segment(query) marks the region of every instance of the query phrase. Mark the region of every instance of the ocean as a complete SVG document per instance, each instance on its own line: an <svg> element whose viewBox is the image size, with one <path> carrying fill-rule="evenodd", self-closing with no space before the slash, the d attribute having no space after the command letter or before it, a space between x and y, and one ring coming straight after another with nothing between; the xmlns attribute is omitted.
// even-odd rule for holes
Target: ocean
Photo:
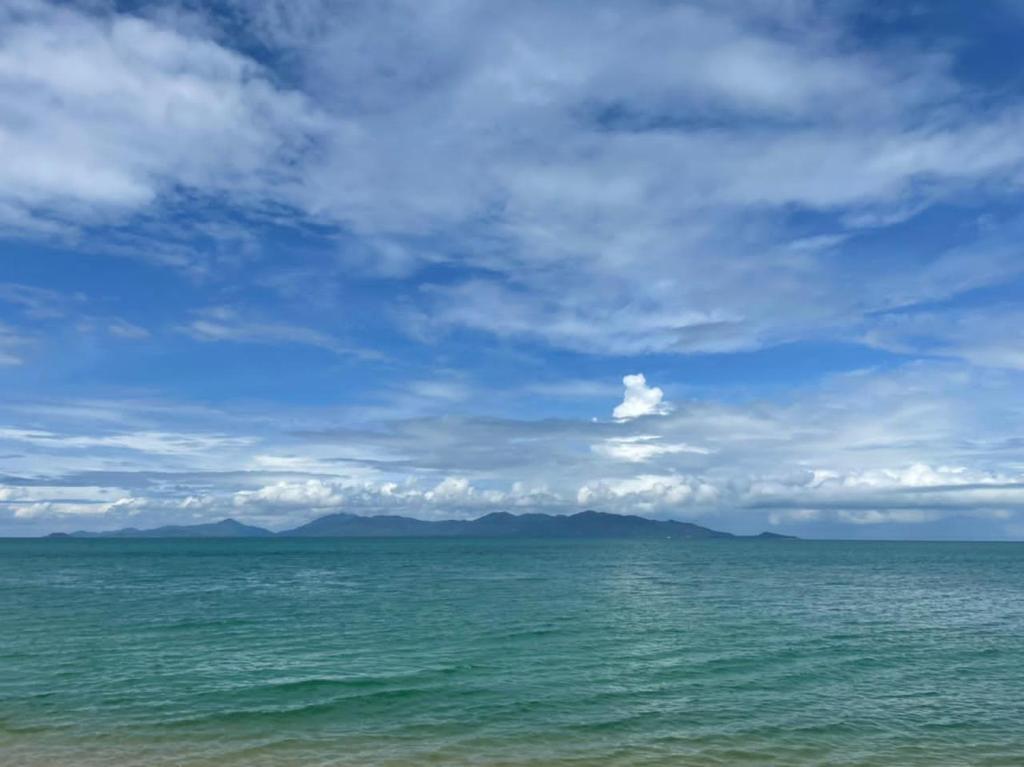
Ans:
<svg viewBox="0 0 1024 767"><path fill-rule="evenodd" d="M517 767L615 765L1024 765L1024 544L777 541L277 540L0 540L0 763L6 767L253 767L457 765Z"/></svg>

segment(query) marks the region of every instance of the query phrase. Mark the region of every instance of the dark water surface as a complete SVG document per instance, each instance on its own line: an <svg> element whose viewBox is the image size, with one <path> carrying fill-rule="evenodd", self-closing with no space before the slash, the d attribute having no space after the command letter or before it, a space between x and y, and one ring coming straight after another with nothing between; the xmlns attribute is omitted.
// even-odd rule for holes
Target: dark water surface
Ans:
<svg viewBox="0 0 1024 767"><path fill-rule="evenodd" d="M1024 544L929 543L423 540L252 540L230 541L0 540L0 764L27 767L339 765L1014 765L1024 765Z"/></svg>

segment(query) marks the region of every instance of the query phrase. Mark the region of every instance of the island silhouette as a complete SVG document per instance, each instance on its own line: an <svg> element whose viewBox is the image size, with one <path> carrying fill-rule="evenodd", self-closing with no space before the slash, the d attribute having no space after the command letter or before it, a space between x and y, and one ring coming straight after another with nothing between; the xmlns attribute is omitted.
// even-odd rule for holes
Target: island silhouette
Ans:
<svg viewBox="0 0 1024 767"><path fill-rule="evenodd" d="M165 526L149 529L127 528L101 532L51 533L50 538L293 538L446 537L600 539L787 539L794 537L770 532L747 536L714 530L694 523L672 520L656 520L645 517L588 510L569 515L496 512L471 520L426 520L394 515L365 516L348 513L335 513L320 517L298 527L278 532L228 519L213 523Z"/></svg>

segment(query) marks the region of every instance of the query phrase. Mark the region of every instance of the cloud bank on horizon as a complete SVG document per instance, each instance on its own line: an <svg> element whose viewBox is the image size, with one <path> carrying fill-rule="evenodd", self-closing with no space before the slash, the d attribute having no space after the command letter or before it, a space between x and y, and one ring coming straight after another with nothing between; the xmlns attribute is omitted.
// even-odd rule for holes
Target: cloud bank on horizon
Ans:
<svg viewBox="0 0 1024 767"><path fill-rule="evenodd" d="M0 535L235 518L280 527L332 510L465 518L498 509L567 512L588 508L691 519L722 529L855 537L1024 537L1024 292L1021 271L1024 87L1013 61L1024 18L1016 3L920 5L802 0L513 3L297 0L140 2L12 0L0 7L0 414Z"/></svg>

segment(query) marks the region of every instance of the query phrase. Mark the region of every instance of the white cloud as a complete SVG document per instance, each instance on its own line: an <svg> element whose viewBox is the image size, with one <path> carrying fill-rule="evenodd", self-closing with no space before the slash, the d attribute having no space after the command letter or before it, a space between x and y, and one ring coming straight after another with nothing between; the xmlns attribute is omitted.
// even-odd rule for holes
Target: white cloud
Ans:
<svg viewBox="0 0 1024 767"><path fill-rule="evenodd" d="M668 403L663 402L663 391L658 387L648 387L645 376L641 373L632 375L626 375L623 379L625 390L623 402L614 408L613 417L618 420L627 420L649 415L666 415L671 409Z"/></svg>
<svg viewBox="0 0 1024 767"><path fill-rule="evenodd" d="M233 501L235 506L243 506L250 504L273 506L298 507L317 509L340 507L344 502L344 497L332 484L319 480L309 480L299 483L282 481L261 488L255 491L241 491L235 494Z"/></svg>
<svg viewBox="0 0 1024 767"><path fill-rule="evenodd" d="M439 502L462 501L472 496L476 492L465 477L446 477L431 490L426 492L424 496L428 501Z"/></svg>
<svg viewBox="0 0 1024 767"><path fill-rule="evenodd" d="M112 335L119 338L130 340L139 340L148 338L150 335L149 331L142 327L119 318L111 319L107 324L107 331Z"/></svg>
<svg viewBox="0 0 1024 767"><path fill-rule="evenodd" d="M515 481L503 489L477 488L464 477L447 476L430 486L409 478L402 481L307 480L303 482L283 481L262 487L257 490L235 492L231 503L237 508L258 507L266 512L299 509L307 512L312 509L322 512L342 510L361 514L396 513L425 518L471 518L488 511L511 508L556 511L568 508L569 502L543 486L531 486Z"/></svg>
<svg viewBox="0 0 1024 767"><path fill-rule="evenodd" d="M643 462L658 456L688 453L698 455L709 455L710 449L690 445L683 443L663 443L658 441L660 437L653 435L635 435L637 436L611 438L590 447L594 452L614 459L632 462Z"/></svg>
<svg viewBox="0 0 1024 767"><path fill-rule="evenodd" d="M55 291L35 286L8 282L0 284L0 301L19 307L27 317L36 320L44 320L62 317L66 313L69 304L74 302L63 295Z"/></svg>
<svg viewBox="0 0 1024 767"><path fill-rule="evenodd" d="M787 523L796 522L806 522L818 520L822 517L821 511L817 509L805 509L799 508L782 511L772 512L768 518L770 524L774 526Z"/></svg>
<svg viewBox="0 0 1024 767"><path fill-rule="evenodd" d="M937 513L919 510L881 511L877 510L849 511L842 510L838 513L841 520L858 525L883 524L895 522L917 524L934 520L940 517Z"/></svg>
<svg viewBox="0 0 1024 767"><path fill-rule="evenodd" d="M746 350L811 335L846 334L868 312L886 309L894 293L910 303L963 290L996 256L979 253L959 259L975 276L938 267L939 253L916 263L876 265L828 257L852 242L867 220L895 222L941 199L997 178L1014 190L1024 153L1016 139L1023 118L1017 104L981 118L954 77L951 56L938 52L844 46L847 18L807 6L767 25L748 4L639 4L626 13L610 3L584 15L570 7L522 3L485 22L468 6L404 6L399 19L380 9L360 6L354 17L316 32L328 50L316 71L325 109L339 108L360 130L348 130L331 142L330 158L307 189L321 209L334 211L380 241L438 231L449 232L473 265L495 275L429 286L427 305L409 314L409 327L464 327L601 354ZM785 223L791 208L821 213L822 227L791 235ZM461 224L494 221L495 227L476 240ZM368 58L361 55L360 39L385 40ZM1002 276L1015 267L999 259Z"/></svg>
<svg viewBox="0 0 1024 767"><path fill-rule="evenodd" d="M262 194L262 186L279 177L280 162L295 156L302 139L302 127L310 122L303 97L277 89L258 64L213 42L138 17L95 13L36 0L13 0L0 10L0 95L7 107L0 125L0 203L29 215L64 216L72 220L139 208L180 187L241 194Z"/></svg>
<svg viewBox="0 0 1024 767"><path fill-rule="evenodd" d="M114 487L86 486L77 486L71 487L55 485L0 485L0 503L21 502L60 501L78 501L91 503L106 502L113 502L126 495L125 489Z"/></svg>
<svg viewBox="0 0 1024 767"><path fill-rule="evenodd" d="M629 507L645 513L671 511L676 511L696 505L710 505L719 498L719 489L700 479L671 475L642 474L628 479L604 479L585 484L578 490L576 498L579 505L600 507L610 503L616 508Z"/></svg>
<svg viewBox="0 0 1024 767"><path fill-rule="evenodd" d="M12 516L18 520L29 520L39 518L81 517L102 517L116 513L131 515L139 504L138 500L131 497L122 497L110 502L80 502L56 500L45 500L11 504Z"/></svg>
<svg viewBox="0 0 1024 767"><path fill-rule="evenodd" d="M14 428L0 428L0 440L28 443L41 448L58 450L65 449L82 450L94 448L121 449L161 455L181 455L200 454L249 446L254 440L248 437L210 434L145 431L99 435L85 435L63 434L42 430L30 430Z"/></svg>
<svg viewBox="0 0 1024 767"><path fill-rule="evenodd" d="M940 356L960 358L979 366L1024 370L1024 311L1015 305L1003 303L992 303L967 309L951 307L941 312L931 311L903 311L880 316L870 323L863 336L863 341L871 345L900 353L924 353Z"/></svg>
<svg viewBox="0 0 1024 767"><path fill-rule="evenodd" d="M1022 104L1003 98L999 107L978 109L978 84L958 81L955 49L853 45L855 20L842 4L825 9L813 4L680 3L592 4L513 3L487 12L465 3L349 2L235 3L233 13L184 26L170 12L143 17L78 9L37 0L17 0L0 11L0 97L11 107L0 127L0 150L9 160L0 170L0 222L120 221L132 211L158 218L170 198L204 194L255 217L281 205L300 218L344 230L349 238L333 281L363 270L408 277L439 261L471 268L436 285L421 275L396 289L411 333L427 334L462 327L584 351L610 354L719 352L752 349L808 337L857 337L867 316L996 283L1020 272L1016 235L1002 226L959 247L898 261L837 257L868 227L883 227L976 189L1016 195L1024 161ZM187 329L196 338L298 343L349 352L330 331L285 322L199 316ZM150 221L160 237L137 232L129 247L106 236L101 247L187 267L191 258L169 239L174 227ZM289 68L277 73L226 47L240 24ZM963 357L1020 367L1014 343L976 346L955 344ZM244 251L245 227L220 224L212 238ZM287 283L276 268L259 268L266 283ZM790 225L793 210L815 214L797 229ZM12 365L19 355L0 348L0 359Z"/></svg>
<svg viewBox="0 0 1024 767"><path fill-rule="evenodd" d="M26 344L26 339L17 333L13 328L0 322L0 366L14 366L22 364L23 361L21 356L14 351Z"/></svg>
<svg viewBox="0 0 1024 767"><path fill-rule="evenodd" d="M376 353L362 350L349 346L329 334L309 328L284 322L254 320L243 316L237 311L228 307L212 307L198 313L196 318L180 329L196 340L212 342L259 343L267 344L282 343L304 345L323 349L339 354L350 354L366 357L379 357Z"/></svg>

